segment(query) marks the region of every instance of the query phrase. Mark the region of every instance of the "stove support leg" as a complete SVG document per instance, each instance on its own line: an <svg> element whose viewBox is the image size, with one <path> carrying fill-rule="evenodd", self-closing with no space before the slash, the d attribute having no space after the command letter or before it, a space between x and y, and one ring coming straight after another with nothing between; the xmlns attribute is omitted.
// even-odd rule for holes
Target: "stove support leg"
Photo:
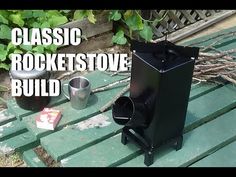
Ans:
<svg viewBox="0 0 236 177"><path fill-rule="evenodd" d="M183 139L183 135L179 136L176 140L176 147L175 145L176 151L177 151L181 149L182 147Z"/></svg>
<svg viewBox="0 0 236 177"><path fill-rule="evenodd" d="M121 143L125 145L126 145L128 141L127 137L124 132L122 132L121 139Z"/></svg>
<svg viewBox="0 0 236 177"><path fill-rule="evenodd" d="M151 150L147 151L146 150L144 157L145 155L144 160L144 164L148 166L152 165L154 161L154 153L152 148Z"/></svg>

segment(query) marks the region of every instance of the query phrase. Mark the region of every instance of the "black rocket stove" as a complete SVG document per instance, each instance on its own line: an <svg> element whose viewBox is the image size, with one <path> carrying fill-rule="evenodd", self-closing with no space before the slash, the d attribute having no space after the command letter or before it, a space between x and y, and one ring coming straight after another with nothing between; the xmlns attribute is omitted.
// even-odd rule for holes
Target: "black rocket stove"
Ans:
<svg viewBox="0 0 236 177"><path fill-rule="evenodd" d="M123 96L117 99L113 105L112 110L113 119L118 124L123 125L121 142L125 145L129 141L133 142L139 146L144 152L145 157L144 162L147 166L151 165L154 160L154 151L162 145L164 144L173 143L176 150L182 149L183 133L188 103L195 61L198 57L199 52L199 48L191 47L178 46L166 40L158 43L147 43L132 41L131 48L133 52L132 57L132 62L130 88L130 96L128 97Z"/></svg>

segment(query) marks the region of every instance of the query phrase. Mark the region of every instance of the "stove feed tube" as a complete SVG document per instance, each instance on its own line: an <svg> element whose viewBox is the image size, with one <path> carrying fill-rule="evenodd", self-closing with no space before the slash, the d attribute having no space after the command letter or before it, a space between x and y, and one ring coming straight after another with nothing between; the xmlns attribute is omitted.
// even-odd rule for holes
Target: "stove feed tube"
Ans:
<svg viewBox="0 0 236 177"><path fill-rule="evenodd" d="M122 96L116 100L113 106L112 111L113 118L116 123L120 125L125 125L126 127L133 128L143 128L147 127L148 113L148 109L146 105L143 102L139 101L136 100L129 97Z"/></svg>

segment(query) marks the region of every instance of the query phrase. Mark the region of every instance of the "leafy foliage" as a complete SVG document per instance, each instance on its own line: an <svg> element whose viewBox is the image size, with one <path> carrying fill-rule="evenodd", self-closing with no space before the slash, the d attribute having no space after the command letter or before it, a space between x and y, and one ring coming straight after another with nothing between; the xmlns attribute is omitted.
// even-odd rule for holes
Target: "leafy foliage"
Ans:
<svg viewBox="0 0 236 177"><path fill-rule="evenodd" d="M11 29L15 27L36 28L40 28L55 27L66 23L73 20L82 20L86 18L92 23L95 24L97 20L96 15L108 10L44 10L0 10L0 69L4 69L8 70L10 67L10 54L15 53L51 53L57 51L57 46L53 45L47 46L29 46L25 45L15 46L11 43ZM108 19L111 21L117 22L117 24L121 24L116 30L115 34L112 39L112 42L116 44L123 45L127 43L127 36L132 39L134 38L134 33L143 40L148 41L152 40L153 36L151 25L157 25L161 19L158 19L151 21L143 19L138 10L109 10L108 13ZM128 35L126 29L128 29Z"/></svg>
<svg viewBox="0 0 236 177"><path fill-rule="evenodd" d="M9 57L11 53L25 53L30 52L34 53L35 52L42 53L46 52L50 53L51 52L55 52L57 47L55 45L47 46L28 46L24 45L16 46L12 45L11 40L11 29L15 27L37 28L54 27L61 25L69 21L68 17L70 17L70 10L65 10L61 11L55 10L18 10L0 10L0 69L9 70L10 66L10 57Z"/></svg>

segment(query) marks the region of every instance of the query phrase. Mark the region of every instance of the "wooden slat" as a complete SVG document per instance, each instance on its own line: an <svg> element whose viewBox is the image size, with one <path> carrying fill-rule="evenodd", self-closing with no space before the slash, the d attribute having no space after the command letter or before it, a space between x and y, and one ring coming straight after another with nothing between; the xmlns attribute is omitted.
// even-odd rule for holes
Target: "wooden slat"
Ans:
<svg viewBox="0 0 236 177"><path fill-rule="evenodd" d="M73 124L86 119L98 113L100 108L106 103L120 91L124 88L121 85L108 91L101 92L91 95L90 99L86 108L81 110L76 110L71 107L70 102L67 102L58 106L53 107L62 111L62 115L63 115L57 127L57 131L58 130L69 124ZM41 129L37 128L35 122L35 117L40 113L36 113L34 114L33 114L23 118L23 121L26 125L29 130L33 132L33 134L39 138L48 134L52 133L53 131ZM89 79L92 84L92 87L106 84L113 82L117 80L117 78L125 78L120 76L118 77L110 77L109 75L103 74L100 72L96 72Z"/></svg>
<svg viewBox="0 0 236 177"><path fill-rule="evenodd" d="M223 115L212 121L207 123L188 133L184 135L184 140L182 149L177 152L172 149L163 149L159 151L156 155L154 164L150 167L176 167L180 166L184 167L188 166L194 162L214 152L229 143L235 141L236 137L236 131L235 127L236 121L235 116L236 118L236 109L235 109ZM144 167L143 161L144 159L142 154L136 158L120 166L125 167L134 166L137 167Z"/></svg>
<svg viewBox="0 0 236 177"><path fill-rule="evenodd" d="M69 127L58 132L52 134L45 137L41 138L41 144L48 153L57 161L70 155L76 152L78 152L82 150L86 147L92 144L97 143L97 141L101 141L101 139L107 138L116 132L118 132L120 127L116 125L111 117L111 111L109 111L104 114L109 117L109 121L112 123L110 125L104 128L90 130L88 131L80 131L76 129L73 128L73 125L70 129ZM198 86L197 88L193 88L191 92L193 91L194 93L190 95L190 100L193 97L197 98L198 96L196 95L202 95L208 91L206 90L211 90L214 88L218 88L216 84L202 84L205 86ZM80 141L77 141L73 139L75 138L78 139L79 137ZM59 146L64 148L62 148L58 149ZM96 136L94 136L94 133L96 133ZM65 147L63 146L66 145Z"/></svg>
<svg viewBox="0 0 236 177"><path fill-rule="evenodd" d="M194 100L189 102L187 114L187 118L185 124L185 131L189 131L194 128L198 126L198 125L210 120L214 117L215 117L223 113L228 111L233 108L236 107L236 87L235 87L231 85L226 85L207 94ZM217 100L214 99L217 98Z"/></svg>
<svg viewBox="0 0 236 177"><path fill-rule="evenodd" d="M180 20L175 14L173 10L169 10L168 13L169 17L181 28L185 26L184 25Z"/></svg>
<svg viewBox="0 0 236 177"><path fill-rule="evenodd" d="M91 38L87 39L89 40L84 40L80 45L76 46L69 46L63 47L58 50L58 53L76 53L83 52L83 53L96 50L98 49L102 49L110 47L113 45L112 42L113 33L112 32L108 32L110 33L103 34L99 36Z"/></svg>
<svg viewBox="0 0 236 177"><path fill-rule="evenodd" d="M89 146L95 145L97 143L118 133L121 128L121 126L117 125L113 120L110 115L111 115L111 111L101 114L97 115L86 120L86 122L90 121L91 123L86 126L85 125L83 130L82 122L81 121L79 125L77 124L76 124L72 126L55 133L49 135L45 137L41 138L41 146L52 156L54 160L58 161L82 150ZM99 118L96 120L103 120L105 117L104 121L101 121L100 124L105 127L99 127L99 125L95 125L95 121L93 122L94 124L93 125L91 120L95 120L94 119Z"/></svg>
<svg viewBox="0 0 236 177"><path fill-rule="evenodd" d="M87 36L85 37L89 38L96 35L101 34L108 31L111 31L113 26L112 27L112 22L109 22L107 16L107 14L102 14L95 17L97 21L96 22L95 24L92 23L88 20L86 19L78 21L80 20L78 20L70 22L59 27L66 28L80 28L82 31L82 35Z"/></svg>
<svg viewBox="0 0 236 177"><path fill-rule="evenodd" d="M95 81L92 82L91 87L94 88L98 87L103 86L110 83L115 80L117 80L124 78L123 76L116 76L112 77L114 80L110 79L110 76L106 74L104 74L98 71L93 71L95 72L91 72L85 75L84 76L90 80L90 78L92 78L99 73L100 77ZM21 120L23 117L28 116L34 113L34 112L28 110L22 109L19 107L14 99L10 99L7 103L8 107L8 111L12 112L17 118ZM57 97L55 97L51 98L51 100L48 106L50 107L62 104L63 103L68 102L67 98L62 94ZM67 83L68 81L64 82ZM101 79L102 78L104 79Z"/></svg>
<svg viewBox="0 0 236 177"><path fill-rule="evenodd" d="M16 116L9 110L5 109L1 111L0 112L0 126L5 124L14 120L16 120Z"/></svg>
<svg viewBox="0 0 236 177"><path fill-rule="evenodd" d="M168 31L171 31L169 32L173 31L174 31L174 30L170 28L167 22L167 20L165 17L161 22L160 20L160 24L166 29L168 29ZM161 16L155 11L153 14L154 17L160 19L163 17Z"/></svg>
<svg viewBox="0 0 236 177"><path fill-rule="evenodd" d="M221 89L224 87L222 87L201 97L189 102L188 112L185 125L186 128L191 127L192 127L197 124L200 125L200 121L201 122L207 119L210 120L209 117L214 118L214 116L218 116L215 114L218 113L218 115L223 112L220 112L220 110L227 112L228 111L233 107L229 106L226 105L232 105L232 101L236 106L236 99L232 98L233 99L227 98L225 98L224 95L220 94L223 96L219 97L219 92L226 91ZM216 106L211 107L209 106L209 102L216 102L214 101L213 101L216 96L218 96L219 101L220 100ZM132 156L133 152L132 154L128 154L127 156ZM71 159L71 155L67 158ZM100 142L97 146L95 147L99 146ZM233 93L236 91L235 89ZM116 160L120 160L118 159L116 158ZM90 162L86 162L84 163L88 163ZM83 150L86 151L87 149ZM203 98L207 97L206 98L206 99ZM82 150L81 154L83 152ZM122 156L124 155L122 154L121 154ZM232 97L232 92L231 95ZM139 152L134 152L137 153ZM79 154L81 153L76 153ZM227 111L226 109L227 107Z"/></svg>
<svg viewBox="0 0 236 177"><path fill-rule="evenodd" d="M183 15L184 15L186 19L190 21L192 23L196 22L195 21L195 19L191 16L189 12L185 10L180 10Z"/></svg>
<svg viewBox="0 0 236 177"><path fill-rule="evenodd" d="M233 9L232 11L228 11L224 13L222 13L218 15L211 18L211 17L208 18L206 22L203 20L197 22L191 25L187 26L181 30L177 31L176 32L169 35L168 40L174 43L191 35L208 27L213 24L222 20L236 13L235 12ZM160 41L164 39L163 37L156 40L154 41Z"/></svg>
<svg viewBox="0 0 236 177"><path fill-rule="evenodd" d="M186 166L212 151L221 147L226 143L236 139L236 131L235 127L236 121L236 109L208 123L203 125L196 129L184 135L184 144L182 149L177 152L171 148L166 148L165 151L161 150L155 154L157 156L153 165L153 167L158 166ZM130 167L135 166L144 166L143 159L143 155L139 156L133 160L129 161L132 158L141 152L133 143L128 143L125 147L120 141L120 134L101 142L95 146L90 147L82 151L67 158L62 160L62 166L71 167L73 166L78 167L87 167L116 166L128 161L125 165Z"/></svg>
<svg viewBox="0 0 236 177"><path fill-rule="evenodd" d="M10 154L16 151L24 151L34 147L38 145L39 142L37 140L35 136L33 136L31 132L26 132L24 133L23 133L13 137L0 142L0 154Z"/></svg>
<svg viewBox="0 0 236 177"><path fill-rule="evenodd" d="M204 13L203 14L202 10L196 10L196 12L200 17L201 19L205 19L206 17Z"/></svg>
<svg viewBox="0 0 236 177"><path fill-rule="evenodd" d="M27 165L27 166L32 167L46 167L46 166L34 151L34 150L31 149L26 151L23 153L23 159Z"/></svg>
<svg viewBox="0 0 236 177"><path fill-rule="evenodd" d="M27 130L24 124L21 122L17 120L10 122L0 126L0 141L2 141L6 139L8 139L14 136L22 133L27 131Z"/></svg>
<svg viewBox="0 0 236 177"><path fill-rule="evenodd" d="M235 167L236 165L236 158L233 157L236 157L236 141L222 148L199 161L190 166L191 167Z"/></svg>

